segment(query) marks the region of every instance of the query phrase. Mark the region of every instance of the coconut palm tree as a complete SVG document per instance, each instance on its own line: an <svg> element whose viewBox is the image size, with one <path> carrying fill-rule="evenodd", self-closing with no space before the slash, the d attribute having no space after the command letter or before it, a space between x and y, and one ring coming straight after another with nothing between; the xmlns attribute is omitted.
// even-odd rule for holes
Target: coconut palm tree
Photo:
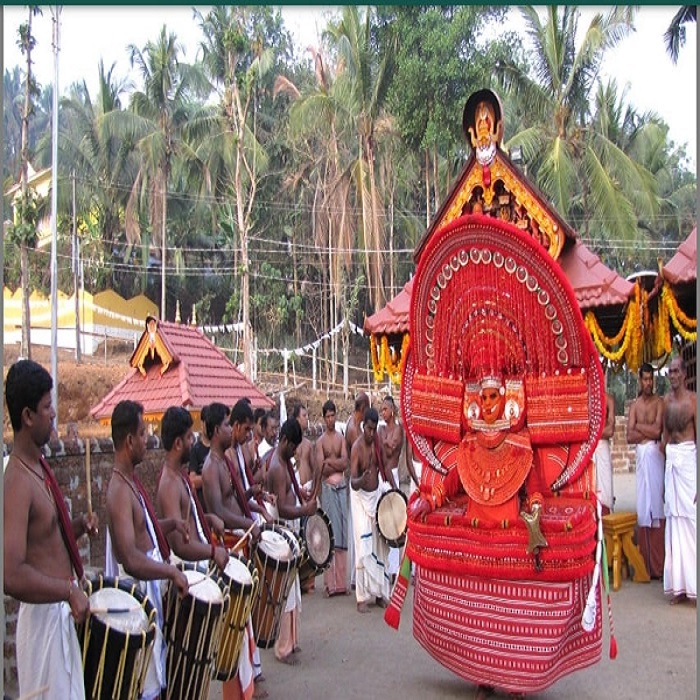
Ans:
<svg viewBox="0 0 700 700"><path fill-rule="evenodd" d="M368 9L363 13L357 6L345 6L339 21L331 21L326 32L337 55L337 79L340 89L346 91L356 134L358 156L355 162L353 172L357 203L361 211L360 220L367 278L369 285L369 300L374 312L382 307L386 300L383 276L383 251L385 247L384 214L384 202L377 184L376 130L378 121L382 115L392 75L394 52L387 50L380 57L372 40L372 9Z"/></svg>
<svg viewBox="0 0 700 700"><path fill-rule="evenodd" d="M103 255L109 260L123 228L124 212L130 187L138 171L138 164L133 142L120 137L110 126L110 122L122 111L122 95L133 87L130 81L117 79L114 74L115 63L107 71L101 60L98 65L98 89L94 102L85 81L71 86L67 97L62 99L61 130L59 142L60 159L66 173L74 172L80 174L76 181L77 210L83 213L83 218L91 220L99 231ZM140 244L140 229L133 226L133 218L126 228L127 260L132 246ZM62 208L67 208L67 201Z"/></svg>
<svg viewBox="0 0 700 700"><path fill-rule="evenodd" d="M148 201L152 240L156 249L160 248L161 268L161 318L166 319L167 213L168 186L175 159L190 163L197 163L196 153L190 142L202 127L202 109L196 99L208 93L209 86L199 70L181 60L182 49L174 33L170 33L164 24L156 42L150 41L141 49L131 44L128 48L131 66L137 68L144 88L132 94L129 112L120 114L115 125L122 136L134 139L140 158L140 169L134 182L127 206L127 226L135 225L137 208L135 202Z"/></svg>
<svg viewBox="0 0 700 700"><path fill-rule="evenodd" d="M673 62L677 64L680 48L685 45L686 37L686 29L685 25L691 22L696 23L696 6L682 6L673 17L669 26L664 34L664 38L666 45L666 49Z"/></svg>
<svg viewBox="0 0 700 700"><path fill-rule="evenodd" d="M241 312L244 331L244 372L249 379L253 379L253 341L250 320L250 278L249 237L253 220L253 210L259 177L267 169L267 156L258 140L256 124L257 111L256 106L257 87L261 79L271 68L274 58L274 51L265 45L250 9L227 6L216 6L205 16L195 10L195 16L205 36L201 44L205 69L219 95L220 102L210 119L207 139L200 148L198 154L205 166L205 182L209 190L218 196L232 196L235 204L235 224L239 236L241 256L240 262L234 261L234 267L241 276Z"/></svg>
<svg viewBox="0 0 700 700"><path fill-rule="evenodd" d="M529 124L513 136L505 146L521 145L529 170L540 187L552 200L558 211L585 234L589 234L591 215L603 222L606 234L612 238L633 239L638 233L637 216L652 216L655 200L654 181L647 171L632 159L605 134L591 118L594 91L598 81L600 66L606 51L615 46L633 30L634 8L613 6L607 14L596 14L577 42L579 11L573 6L547 8L543 19L533 6L521 8L532 44L528 57L532 64L532 71L509 60L498 65L509 99L520 100L522 113L529 117Z"/></svg>

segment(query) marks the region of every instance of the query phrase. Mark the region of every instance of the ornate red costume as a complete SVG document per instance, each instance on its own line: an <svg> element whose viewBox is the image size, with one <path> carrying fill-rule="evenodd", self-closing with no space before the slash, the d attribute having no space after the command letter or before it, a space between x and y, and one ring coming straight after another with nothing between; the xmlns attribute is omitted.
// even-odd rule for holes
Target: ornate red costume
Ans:
<svg viewBox="0 0 700 700"><path fill-rule="evenodd" d="M410 338L401 389L405 429L423 466L420 488L410 499L406 554L415 565L414 636L434 658L457 674L484 687L498 687L515 694L542 691L564 675L598 662L601 655L600 593L594 571L600 552L592 455L602 429L603 377L598 357L585 327L573 291L556 262L532 235L498 217L467 214L436 230L422 251L413 285Z"/></svg>

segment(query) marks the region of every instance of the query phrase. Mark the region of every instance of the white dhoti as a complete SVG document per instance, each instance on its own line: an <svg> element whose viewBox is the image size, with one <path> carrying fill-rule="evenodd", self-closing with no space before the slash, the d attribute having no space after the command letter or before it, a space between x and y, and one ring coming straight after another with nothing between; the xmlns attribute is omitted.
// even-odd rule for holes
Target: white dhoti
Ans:
<svg viewBox="0 0 700 700"><path fill-rule="evenodd" d="M661 521L664 517L664 457L656 442L650 441L636 446L636 489L637 519L639 527L652 527L657 528L661 526Z"/></svg>
<svg viewBox="0 0 700 700"><path fill-rule="evenodd" d="M666 449L665 507L666 523L664 571L664 592L676 595L685 594L688 598L697 599L696 541L696 513L697 463L696 446L694 442L685 442L678 444L667 444Z"/></svg>
<svg viewBox="0 0 700 700"><path fill-rule="evenodd" d="M81 700L85 697L82 658L74 622L67 602L47 604L30 604L22 602L19 609L16 631L16 650L19 690L21 696L31 696L41 700ZM49 686L46 691L35 696L33 694L45 686Z"/></svg>
<svg viewBox="0 0 700 700"><path fill-rule="evenodd" d="M387 566L389 547L378 531L376 524L376 510L378 499L388 485L382 484L378 489L372 492L351 489L351 505L355 547L356 599L358 603L366 602L374 598L389 599L390 581Z"/></svg>
<svg viewBox="0 0 700 700"><path fill-rule="evenodd" d="M612 511L614 502L613 481L613 475L610 442L608 439L601 439L596 448L594 455L594 459L596 471L596 491L598 499L603 506L605 506Z"/></svg>

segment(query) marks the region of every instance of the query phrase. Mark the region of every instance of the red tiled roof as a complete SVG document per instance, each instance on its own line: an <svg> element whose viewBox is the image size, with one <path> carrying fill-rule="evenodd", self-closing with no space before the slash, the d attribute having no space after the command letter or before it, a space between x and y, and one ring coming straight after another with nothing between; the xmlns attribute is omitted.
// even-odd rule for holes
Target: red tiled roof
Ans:
<svg viewBox="0 0 700 700"><path fill-rule="evenodd" d="M102 419L109 417L117 403L125 398L143 403L145 414L162 414L168 407L176 405L198 410L215 400L232 407L240 398L248 397L254 407L271 408L275 403L249 382L227 357L197 328L175 323L158 321L157 333L172 356L174 361L161 376L162 364L157 354L154 359L145 361L146 377L142 376L134 365L134 355L131 360L132 366L125 378L90 411L93 418Z"/></svg>
<svg viewBox="0 0 700 700"><path fill-rule="evenodd" d="M573 287L577 300L582 311L600 307L626 304L633 292L634 285L608 267L589 249L584 244L577 240L573 245L565 247L560 257L559 262L564 273Z"/></svg>
<svg viewBox="0 0 700 700"><path fill-rule="evenodd" d="M663 275L666 280L672 284L678 284L696 281L697 275L697 228L694 228L689 236L679 247L677 251L671 259L663 268Z"/></svg>
<svg viewBox="0 0 700 700"><path fill-rule="evenodd" d="M386 306L370 316L365 318L363 329L365 334L400 334L408 331L409 325L410 302L414 278L412 278L395 297L388 302Z"/></svg>

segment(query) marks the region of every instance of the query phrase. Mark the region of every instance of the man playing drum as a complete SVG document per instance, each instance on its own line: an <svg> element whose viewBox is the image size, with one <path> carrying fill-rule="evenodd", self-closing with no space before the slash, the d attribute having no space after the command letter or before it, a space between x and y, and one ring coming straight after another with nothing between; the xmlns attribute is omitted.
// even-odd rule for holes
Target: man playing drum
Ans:
<svg viewBox="0 0 700 700"><path fill-rule="evenodd" d="M399 461L405 438L403 429L396 419L396 406L392 397L388 394L383 400L381 408L381 417L385 421L385 425L378 426L377 431L378 440L384 467L386 473L391 472L395 489L399 487ZM399 569L400 557L400 549L391 546L389 554L388 569L392 584Z"/></svg>
<svg viewBox="0 0 700 700"><path fill-rule="evenodd" d="M369 612L368 602L374 598L379 606L385 608L389 597L390 582L386 567L389 550L388 544L380 534L376 524L376 510L379 497L393 482L380 472L379 453L376 442L376 431L379 418L376 409L370 408L365 412L362 435L353 444L351 455L351 504L354 533L356 568L356 592L357 610L361 613Z"/></svg>
<svg viewBox="0 0 700 700"><path fill-rule="evenodd" d="M193 421L188 411L182 407L169 407L163 417L161 427L161 438L166 454L159 480L156 499L157 510L162 518L173 518L184 519L188 524L191 535L187 540L178 531L172 531L167 538L173 552L183 561L201 561L206 563L211 559L222 572L228 563L228 553L225 547L211 545L211 530L223 538L224 523L217 515L204 513L196 493L191 487L186 471L193 439L192 425Z"/></svg>
<svg viewBox="0 0 700 700"><path fill-rule="evenodd" d="M135 467L144 460L146 449L146 427L143 417L143 406L135 401L123 400L118 403L112 414L112 436L115 453L114 469L107 488L106 503L109 529L107 534L105 560L105 574L109 577L124 577L124 573L138 581L156 610L156 636L142 696L146 700L158 697L162 688L166 688L165 665L165 646L163 642L163 591L160 584L169 579L183 597L189 588L186 576L176 567L169 563L170 549L165 536L176 528L186 540L189 536L188 524L180 518L158 521L151 503L135 471Z"/></svg>
<svg viewBox="0 0 700 700"><path fill-rule="evenodd" d="M9 368L5 386L5 396L14 435L14 445L4 475L4 592L20 601L16 638L19 691L22 696L33 696L45 688L49 697L79 699L85 697L81 656L74 621L82 623L88 615L88 599L74 577L82 579L83 571L76 540L86 532L92 537L98 533L98 521L94 514L70 519L62 496L54 491L55 477L42 455L42 446L48 442L56 414L51 400L52 378L42 366L30 360L20 360Z"/></svg>
<svg viewBox="0 0 700 700"><path fill-rule="evenodd" d="M310 498L304 502L296 471L291 461L302 440L301 428L296 418L290 418L282 425L279 442L272 456L268 473L268 489L275 496L278 517L286 522L286 526L298 534L300 529L300 517L314 515L317 509L316 498ZM274 647L275 656L280 662L292 665L297 663L292 654L298 650L298 615L301 609L301 598L298 572L289 593L280 626L279 635Z"/></svg>
<svg viewBox="0 0 700 700"><path fill-rule="evenodd" d="M251 537L253 542L258 542L260 538L260 526L264 518L261 513L252 511L253 505L260 506L252 501L253 495L262 491L259 484L251 486L245 479L245 464L242 448L250 439L253 421L253 413L249 403L244 400L239 400L231 411L224 405L216 402L210 405L206 417L206 430L211 446L209 454L202 471L203 489L207 510L216 514L222 519L226 528L230 530L247 530L252 526ZM254 679L258 683L263 681L259 648L251 642ZM224 453L231 447L237 457L238 465L234 465ZM247 687L246 680L242 676L240 685ZM260 693L256 697L264 697Z"/></svg>
<svg viewBox="0 0 700 700"><path fill-rule="evenodd" d="M323 509L330 519L335 541L335 553L331 565L324 573L324 594L327 596L347 594L347 583L348 519L349 505L345 472L349 467L348 453L343 435L336 430L336 406L331 400L324 402L322 409L326 429L316 442L316 465L321 473L322 483L321 501Z"/></svg>
<svg viewBox="0 0 700 700"><path fill-rule="evenodd" d="M320 505L318 496L321 488L321 473L315 466L315 451L313 443L305 435L309 425L307 408L300 403L295 405L292 411L292 417L296 419L302 429L302 440L296 451L295 459L303 494L307 497L312 498ZM312 592L315 588L315 578L311 577L306 583L302 583L302 592Z"/></svg>
<svg viewBox="0 0 700 700"><path fill-rule="evenodd" d="M212 531L222 539L224 532L224 521L214 513L204 513L195 491L191 488L182 467L188 463L190 446L192 442L192 418L184 407L170 407L163 416L161 434L166 456L158 485L157 506L162 517L182 517L188 521L192 537L187 541L177 533L171 533L168 539L175 554L185 561L200 561L206 564L211 559L222 573L230 560L226 547L212 545ZM247 634L239 658L239 670L235 677L224 683L223 695L227 698L253 697L252 656L248 653L251 636Z"/></svg>

